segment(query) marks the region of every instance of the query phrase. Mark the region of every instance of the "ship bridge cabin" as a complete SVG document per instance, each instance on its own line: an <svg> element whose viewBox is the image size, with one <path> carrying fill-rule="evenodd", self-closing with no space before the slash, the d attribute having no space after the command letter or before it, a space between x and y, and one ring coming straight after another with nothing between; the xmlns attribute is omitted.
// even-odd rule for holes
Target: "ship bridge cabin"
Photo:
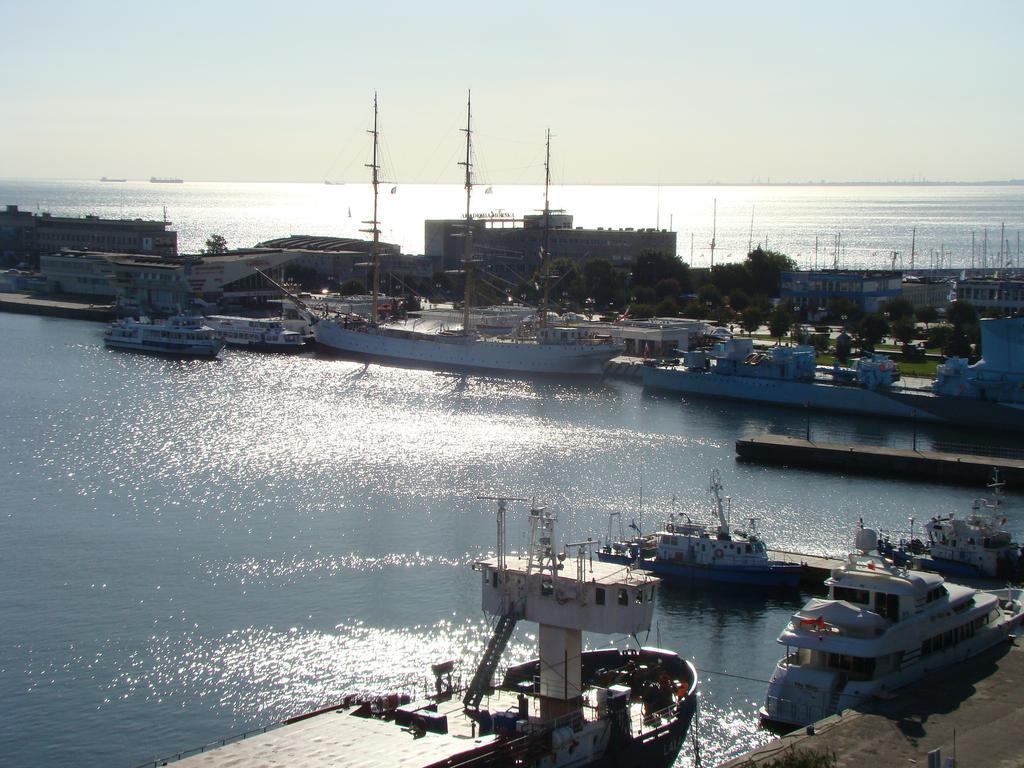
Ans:
<svg viewBox="0 0 1024 768"><path fill-rule="evenodd" d="M548 515L542 507L530 510L530 551L527 557L505 556L503 543L499 544L498 556L478 562L473 567L482 574L482 610L498 618L495 635L506 625L508 635L517 619L539 623L539 679L536 689L543 718L558 717L580 709L583 694L582 650L582 632L635 635L650 628L654 607L656 578L618 564L601 562L592 556L593 541L565 545L566 551L556 554L552 547L554 517Z"/></svg>
<svg viewBox="0 0 1024 768"><path fill-rule="evenodd" d="M829 590L829 597L833 600L842 601L865 609L894 623L908 618L923 611L928 604L947 596L942 577L937 574L902 570L886 564L877 557L860 557L850 555L850 564L841 569L837 569L825 583Z"/></svg>

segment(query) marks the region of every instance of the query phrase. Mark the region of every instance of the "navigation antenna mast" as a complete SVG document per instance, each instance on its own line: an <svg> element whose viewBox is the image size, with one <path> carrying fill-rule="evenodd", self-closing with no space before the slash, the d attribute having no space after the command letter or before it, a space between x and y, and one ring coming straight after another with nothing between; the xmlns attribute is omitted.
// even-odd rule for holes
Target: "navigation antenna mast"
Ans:
<svg viewBox="0 0 1024 768"><path fill-rule="evenodd" d="M373 135L373 148L372 163L365 165L372 171L373 205L373 214L372 221L363 221L372 228L360 230L372 234L372 241L370 255L370 260L372 271L372 300L370 316L370 323L375 326L379 321L378 303L379 299L379 244L378 199L379 172L378 153L378 141L379 137L377 95L375 91L374 96L374 121L372 131L367 131Z"/></svg>
<svg viewBox="0 0 1024 768"><path fill-rule="evenodd" d="M550 224L549 190L550 182L550 129L548 129L546 135L545 176L544 209L544 227L542 249L542 264L541 268L544 286L543 297L540 309L539 320L539 325L542 326L546 324L550 287L550 262L549 258Z"/></svg>
<svg viewBox="0 0 1024 768"><path fill-rule="evenodd" d="M912 229L912 244L910 256L910 270L913 271L914 269L914 262L916 251L916 227Z"/></svg>
<svg viewBox="0 0 1024 768"><path fill-rule="evenodd" d="M1005 228L1005 223L1001 223L1000 238L999 259L997 265L997 276L1006 264L1006 257L1004 254ZM1008 253L1008 243L1007 245L1006 253Z"/></svg>
<svg viewBox="0 0 1024 768"><path fill-rule="evenodd" d="M458 164L465 166L466 210L465 214L464 253L463 259L465 271L464 305L463 312L463 332L468 335L470 331L470 311L473 275L472 254L472 240L471 195L472 188L471 135L471 90L467 95L467 121L466 128L462 129L466 135L466 150L465 161Z"/></svg>
<svg viewBox="0 0 1024 768"><path fill-rule="evenodd" d="M754 214L755 206L756 205L752 204L751 218L749 234L748 241L748 253L752 252L752 236L754 221Z"/></svg>

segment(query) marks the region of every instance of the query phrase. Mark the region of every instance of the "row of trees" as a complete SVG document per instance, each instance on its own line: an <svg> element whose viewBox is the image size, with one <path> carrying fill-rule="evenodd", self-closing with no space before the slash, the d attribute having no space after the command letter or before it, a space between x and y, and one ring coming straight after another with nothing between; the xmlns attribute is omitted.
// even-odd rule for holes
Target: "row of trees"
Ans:
<svg viewBox="0 0 1024 768"><path fill-rule="evenodd" d="M965 357L980 353L980 316L975 307L965 301L954 301L946 308L945 323L937 325L938 313L935 308L915 309L905 298L896 298L886 303L879 312L860 314L853 320L847 319L843 326L851 333L857 347L863 350L872 350L887 337L902 345L906 354L911 352L910 345L916 340L922 340L927 348L937 349L947 356L955 355ZM767 321L770 334L780 340L793 329L798 320L797 314L787 302L776 305ZM828 334L803 334L797 340L803 343L815 343L821 346L828 346ZM745 321L741 327L751 333L758 327ZM922 331L917 322L925 326Z"/></svg>
<svg viewBox="0 0 1024 768"><path fill-rule="evenodd" d="M739 322L741 313L755 307L766 318L770 313L771 299L778 296L781 272L795 268L795 263L783 254L758 248L749 254L743 262L718 265L709 270L694 270L673 255L655 252L642 253L630 269L617 268L607 259L593 259L578 265L568 260L557 260L551 269L556 277L554 297L567 308L578 309L592 308L598 311L621 311L628 306L633 317L674 316ZM539 279L538 275L531 285L521 285L521 295L526 301L535 300Z"/></svg>

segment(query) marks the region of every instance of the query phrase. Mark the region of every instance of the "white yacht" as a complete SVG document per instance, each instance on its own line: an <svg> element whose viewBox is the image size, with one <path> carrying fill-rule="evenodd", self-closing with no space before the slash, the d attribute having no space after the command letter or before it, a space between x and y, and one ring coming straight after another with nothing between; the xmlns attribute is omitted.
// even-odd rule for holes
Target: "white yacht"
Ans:
<svg viewBox="0 0 1024 768"><path fill-rule="evenodd" d="M224 347L225 341L217 336L215 331L204 323L203 317L196 315L175 315L164 321L155 322L146 317L121 319L113 323L104 334L104 344L111 348L181 357L216 357Z"/></svg>
<svg viewBox="0 0 1024 768"><path fill-rule="evenodd" d="M227 345L253 350L294 352L302 350L305 340L301 333L287 329L282 320L273 318L252 318L212 315L206 317L206 322Z"/></svg>
<svg viewBox="0 0 1024 768"><path fill-rule="evenodd" d="M811 599L792 619L777 640L787 649L770 678L762 720L784 726L803 726L908 685L918 679L973 656L1005 640L1022 619L1021 589L980 590L945 582L940 575L894 566L873 552L877 547L877 532L863 528L857 531L857 551L826 580L828 599Z"/></svg>

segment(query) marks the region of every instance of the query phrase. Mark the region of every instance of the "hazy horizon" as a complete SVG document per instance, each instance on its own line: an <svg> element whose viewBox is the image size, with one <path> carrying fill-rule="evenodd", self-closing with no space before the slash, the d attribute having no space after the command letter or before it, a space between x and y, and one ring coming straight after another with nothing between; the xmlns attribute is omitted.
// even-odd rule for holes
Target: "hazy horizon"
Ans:
<svg viewBox="0 0 1024 768"><path fill-rule="evenodd" d="M769 181L645 182L641 181L585 182L561 181L558 186L658 187L733 187L844 186L1024 186L1024 178L965 180L950 179L932 180L839 180ZM267 184L325 184L323 179L261 179L194 178L179 180L184 183ZM36 176L0 176L1 181L63 181L74 182L103 181L102 177ZM432 186L454 185L463 186L463 182L453 181L419 182L392 181L382 181L381 185ZM504 182L497 180L489 182L474 182L475 186L542 187L544 182ZM371 184L367 178L334 179L331 184L348 185ZM149 178L110 177L107 181L120 182L150 182Z"/></svg>
<svg viewBox="0 0 1024 768"><path fill-rule="evenodd" d="M425 6L385 0L371 7L302 0L285 8L256 1L240 12L222 4L184 0L171 11L113 0L47 6L7 3L4 10L9 35L0 59L9 74L0 111L0 172L4 177L66 179L178 177L188 180L290 182L366 180L374 91L380 102L383 178L392 183L459 183L467 89L473 92L475 179L480 184L542 184L545 130L552 129L552 181L559 184L694 185L901 183L975 183L1024 178L1024 106L1020 102L1014 31L1024 22L1024 5L1000 0L970 8L954 2L862 3L852 6L740 2L717 6L656 2L621 10L571 0L554 6L530 1L493 9L464 2Z"/></svg>

